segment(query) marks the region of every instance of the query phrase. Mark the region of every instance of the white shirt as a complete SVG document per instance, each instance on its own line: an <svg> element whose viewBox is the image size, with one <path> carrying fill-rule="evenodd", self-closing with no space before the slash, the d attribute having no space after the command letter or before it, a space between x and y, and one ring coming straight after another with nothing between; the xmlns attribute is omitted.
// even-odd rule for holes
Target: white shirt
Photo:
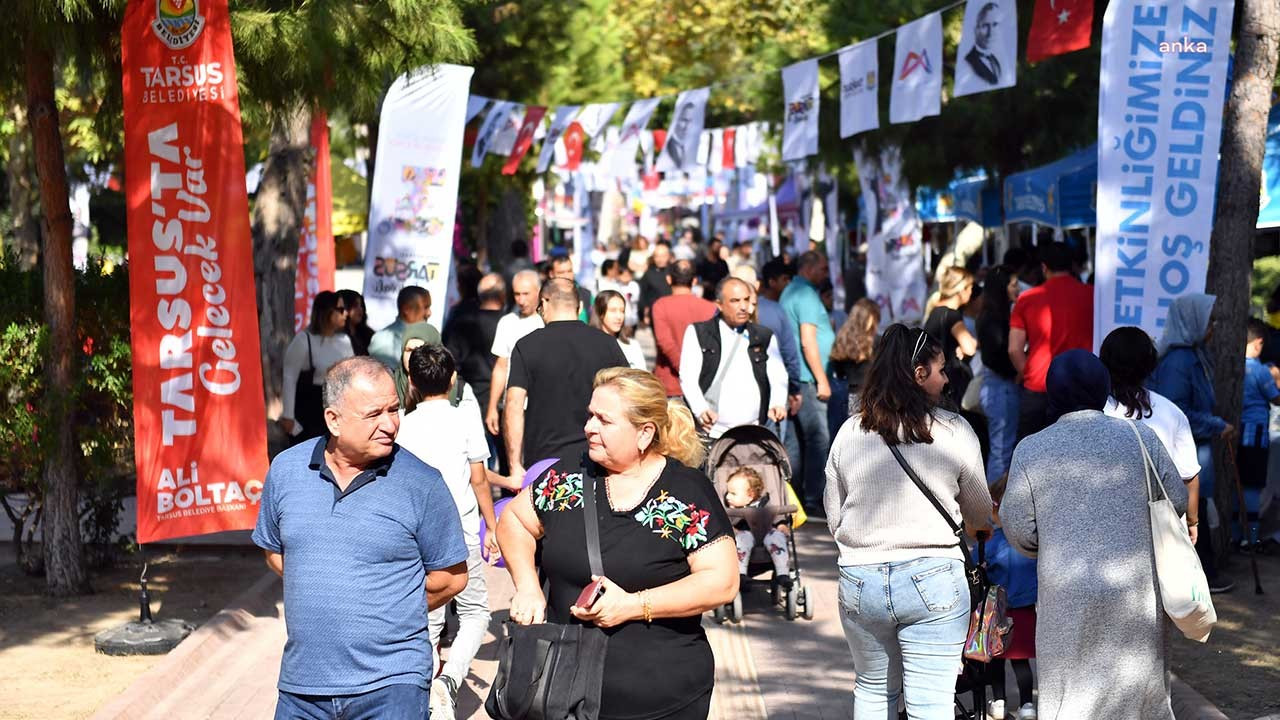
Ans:
<svg viewBox="0 0 1280 720"><path fill-rule="evenodd" d="M760 396L748 351L748 340L744 335L730 358L736 332L721 319L717 323L720 333L722 366L726 363L718 404L716 422L709 431L710 437L717 438L733 426L759 424ZM691 324L686 330L683 338L679 371L682 392L696 419L711 406L698 383L702 368L703 353L694 328ZM769 382L769 408L786 406L787 374L778 349L776 336L769 343L766 371Z"/></svg>
<svg viewBox="0 0 1280 720"><path fill-rule="evenodd" d="M516 312L511 312L500 318L495 330L495 336L490 352L497 357L510 358L515 344L521 339L530 333L545 326L541 317L537 312L523 318Z"/></svg>
<svg viewBox="0 0 1280 720"><path fill-rule="evenodd" d="M313 335L306 331L296 335L286 348L283 359L283 402L282 418L294 419L296 384L300 373L312 367L314 368L312 379L315 385L322 386L326 372L341 360L352 357L354 353L349 336L341 332L335 333L331 336ZM308 335L310 335L310 360L308 356Z"/></svg>
<svg viewBox="0 0 1280 720"><path fill-rule="evenodd" d="M403 448L440 472L458 510L466 544L471 548L479 547L480 514L476 497L471 484L471 464L488 460L489 452L477 403L463 402L454 408L447 399L434 399L420 403L411 413L403 414L396 442Z"/></svg>
<svg viewBox="0 0 1280 720"><path fill-rule="evenodd" d="M1151 417L1127 418L1138 420L1148 426L1160 439L1175 465L1184 482L1189 481L1200 472L1195 442L1186 416L1172 401L1153 391L1148 391L1152 412ZM1125 419L1126 408L1120 406L1115 398L1109 398L1103 413L1111 417Z"/></svg>
<svg viewBox="0 0 1280 720"><path fill-rule="evenodd" d="M640 344L634 339L628 342L624 342L619 339L618 343L631 368L641 370L649 370Z"/></svg>
<svg viewBox="0 0 1280 720"><path fill-rule="evenodd" d="M624 284L618 284L617 290L626 299L626 305L625 324L630 327L634 327L638 322L638 304L640 297L640 289L637 281L633 280Z"/></svg>

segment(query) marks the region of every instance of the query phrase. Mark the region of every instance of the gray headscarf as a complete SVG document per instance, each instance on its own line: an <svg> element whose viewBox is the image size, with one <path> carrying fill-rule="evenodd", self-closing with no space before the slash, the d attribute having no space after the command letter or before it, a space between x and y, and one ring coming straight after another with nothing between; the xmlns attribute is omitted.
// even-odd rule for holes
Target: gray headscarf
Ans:
<svg viewBox="0 0 1280 720"><path fill-rule="evenodd" d="M1216 296L1200 293L1190 293L1174 299L1169 310L1163 334L1158 344L1158 353L1161 358L1174 346L1197 347L1202 343L1209 329L1210 319Z"/></svg>

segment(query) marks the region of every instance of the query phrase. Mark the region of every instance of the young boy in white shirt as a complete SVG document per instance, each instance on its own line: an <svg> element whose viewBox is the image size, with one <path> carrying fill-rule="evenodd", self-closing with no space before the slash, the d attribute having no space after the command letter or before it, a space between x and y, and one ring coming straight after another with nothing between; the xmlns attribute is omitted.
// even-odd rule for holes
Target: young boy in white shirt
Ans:
<svg viewBox="0 0 1280 720"><path fill-rule="evenodd" d="M479 532L481 516L490 530L485 539L485 549L489 558L496 561L499 551L493 529L496 525L492 496L484 465L490 454L477 404L464 402L454 408L449 401L449 393L456 377L454 357L442 345L428 344L415 349L409 359L410 381L422 399L408 408L402 420L397 443L440 472L458 508L468 551L468 584L454 599L459 618L459 629L441 673L431 684L430 711L434 720L454 720L457 690L468 674L470 665L482 644L490 622L490 615ZM437 658L439 640L445 624L445 606L429 613L430 638Z"/></svg>

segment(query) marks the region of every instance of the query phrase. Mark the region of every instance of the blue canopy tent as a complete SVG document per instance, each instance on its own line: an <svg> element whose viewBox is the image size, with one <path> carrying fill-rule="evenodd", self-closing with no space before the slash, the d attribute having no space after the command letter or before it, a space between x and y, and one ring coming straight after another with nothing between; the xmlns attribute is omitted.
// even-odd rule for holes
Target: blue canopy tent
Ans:
<svg viewBox="0 0 1280 720"><path fill-rule="evenodd" d="M922 223L936 223L953 222L957 219L954 210L954 195L952 189L954 182L947 189L939 190L926 187L917 187L916 192L916 198L915 203L918 216Z"/></svg>
<svg viewBox="0 0 1280 720"><path fill-rule="evenodd" d="M979 223L985 228L995 228L1003 225L1003 217L1000 192L995 183L990 181L984 174L956 180L952 184L952 190L955 206L956 219Z"/></svg>
<svg viewBox="0 0 1280 720"><path fill-rule="evenodd" d="M1260 209L1256 227L1260 229L1280 227L1280 104L1272 108L1269 114L1265 150L1262 166L1263 174L1261 188Z"/></svg>
<svg viewBox="0 0 1280 720"><path fill-rule="evenodd" d="M1004 181L1005 223L1027 222L1059 228L1089 227L1096 224L1097 149L1096 144L1052 163L1008 176Z"/></svg>

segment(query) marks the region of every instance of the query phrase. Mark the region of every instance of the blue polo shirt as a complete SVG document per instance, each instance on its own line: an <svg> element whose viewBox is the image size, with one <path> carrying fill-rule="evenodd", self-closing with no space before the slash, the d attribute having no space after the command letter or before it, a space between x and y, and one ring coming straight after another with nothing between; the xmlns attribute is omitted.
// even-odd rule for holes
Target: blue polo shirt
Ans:
<svg viewBox="0 0 1280 720"><path fill-rule="evenodd" d="M800 337L800 328L802 324L811 324L817 326L817 335L818 347L823 368L827 368L831 349L835 339L835 335L828 312L822 302L816 287L802 277L796 276L788 285L780 297L780 302L794 330L796 346L800 353L800 378L802 382L812 383L816 381L806 361Z"/></svg>
<svg viewBox="0 0 1280 720"><path fill-rule="evenodd" d="M1280 392L1276 385L1268 367L1256 358L1246 358L1243 394L1241 443L1248 447L1269 447L1269 426L1271 402Z"/></svg>
<svg viewBox="0 0 1280 720"><path fill-rule="evenodd" d="M392 454L355 477L345 491L340 491L324 457L325 437L299 444L275 457L264 484L253 541L264 550L284 554L284 607L287 635L277 687L293 694L328 696L360 694L398 683L429 687L432 658L429 640L425 586L426 573L465 562L468 556L456 507L440 473L397 445Z"/></svg>

